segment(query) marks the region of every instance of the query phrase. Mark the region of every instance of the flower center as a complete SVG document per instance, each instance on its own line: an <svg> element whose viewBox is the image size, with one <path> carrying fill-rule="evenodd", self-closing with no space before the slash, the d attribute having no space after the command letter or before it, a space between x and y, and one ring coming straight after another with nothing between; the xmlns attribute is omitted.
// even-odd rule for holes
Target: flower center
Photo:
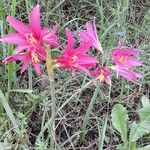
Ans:
<svg viewBox="0 0 150 150"><path fill-rule="evenodd" d="M104 81L105 77L104 75L104 71L102 70L101 70L99 75L99 79L100 81Z"/></svg>
<svg viewBox="0 0 150 150"><path fill-rule="evenodd" d="M119 57L119 62L123 64L127 62L127 58L129 57L123 55Z"/></svg>
<svg viewBox="0 0 150 150"><path fill-rule="evenodd" d="M76 61L78 57L75 55L71 57L70 60L74 62L75 61Z"/></svg>
<svg viewBox="0 0 150 150"><path fill-rule="evenodd" d="M32 61L32 62L37 63L39 62L38 54L34 53L32 53L31 55L32 59L31 57Z"/></svg>
<svg viewBox="0 0 150 150"><path fill-rule="evenodd" d="M32 33L28 33L25 35L28 42L33 45L33 44L37 44L38 42L36 38L34 37Z"/></svg>

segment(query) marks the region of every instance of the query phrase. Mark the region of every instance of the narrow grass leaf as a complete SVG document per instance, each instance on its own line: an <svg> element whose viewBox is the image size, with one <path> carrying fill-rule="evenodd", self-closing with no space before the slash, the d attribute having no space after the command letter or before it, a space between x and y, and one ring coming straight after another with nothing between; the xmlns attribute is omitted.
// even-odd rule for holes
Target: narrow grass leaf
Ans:
<svg viewBox="0 0 150 150"><path fill-rule="evenodd" d="M19 131L17 122L13 114L13 112L9 105L7 100L4 95L2 91L0 89L0 101L2 104L5 110L7 115L12 123L14 127L15 132L16 131Z"/></svg>
<svg viewBox="0 0 150 150"><path fill-rule="evenodd" d="M91 100L88 108L85 116L81 130L82 131L80 135L80 140L82 143L85 137L86 131L85 133L86 127L87 125L89 120L90 114L93 108L93 106L97 97L97 96L99 92L99 86L97 86L94 92L93 96Z"/></svg>

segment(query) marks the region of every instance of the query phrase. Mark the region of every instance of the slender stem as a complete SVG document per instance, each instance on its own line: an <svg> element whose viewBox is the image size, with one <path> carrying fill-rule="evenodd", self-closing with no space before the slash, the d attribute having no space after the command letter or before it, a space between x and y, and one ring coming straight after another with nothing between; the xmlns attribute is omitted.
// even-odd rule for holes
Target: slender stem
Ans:
<svg viewBox="0 0 150 150"><path fill-rule="evenodd" d="M29 82L29 89L32 90L32 66L30 64L28 72Z"/></svg>
<svg viewBox="0 0 150 150"><path fill-rule="evenodd" d="M48 45L45 45L46 49L47 57L46 65L49 79L50 83L50 91L52 104L51 102L52 106L51 104L51 118L53 118L54 120L53 120L51 133L50 144L51 149L54 149L55 147L55 116L56 112L55 113L56 101L55 92L54 77L54 71L53 73L54 66L52 58L50 49Z"/></svg>
<svg viewBox="0 0 150 150"><path fill-rule="evenodd" d="M55 112L56 103L55 90L54 79L51 83L50 81L50 85L51 99L52 103L51 110L51 115L53 119L55 116L56 110ZM55 120L54 118L53 125L51 133L51 138L50 142L51 148L52 150L55 146Z"/></svg>

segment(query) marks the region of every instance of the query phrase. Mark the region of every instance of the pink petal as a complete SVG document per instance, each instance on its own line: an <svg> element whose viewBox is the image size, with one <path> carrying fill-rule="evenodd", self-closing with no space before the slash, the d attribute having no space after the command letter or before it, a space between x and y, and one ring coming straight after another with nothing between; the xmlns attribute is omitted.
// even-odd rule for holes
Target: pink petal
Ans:
<svg viewBox="0 0 150 150"><path fill-rule="evenodd" d="M0 41L8 43L10 43L18 45L27 45L28 43L27 42L20 34L16 33L9 33L11 34L3 35L0 40Z"/></svg>
<svg viewBox="0 0 150 150"><path fill-rule="evenodd" d="M14 18L10 16L9 17L8 15L7 20L11 26L13 26L14 29L22 35L23 35L30 32L30 31L29 27L18 20L17 20Z"/></svg>
<svg viewBox="0 0 150 150"><path fill-rule="evenodd" d="M6 63L10 63L17 60L13 58L15 57L12 56L10 56L6 58L2 61Z"/></svg>
<svg viewBox="0 0 150 150"><path fill-rule="evenodd" d="M30 24L30 26L32 31L34 35L34 36L39 37L40 37L41 32L41 28L40 15L40 10L39 5L38 5L34 7L30 15L30 20L29 18Z"/></svg>
<svg viewBox="0 0 150 150"><path fill-rule="evenodd" d="M129 67L130 66L141 66L142 64L142 62L141 61L137 59L132 58L128 60Z"/></svg>
<svg viewBox="0 0 150 150"><path fill-rule="evenodd" d="M41 71L40 64L38 63L33 63L34 68L37 74L37 75L41 75Z"/></svg>
<svg viewBox="0 0 150 150"><path fill-rule="evenodd" d="M16 54L19 53L24 50L30 48L30 46L28 45L20 45L15 48L15 52Z"/></svg>
<svg viewBox="0 0 150 150"><path fill-rule="evenodd" d="M67 43L67 45L65 49L65 53L68 53L69 50L73 49L74 43L73 35L71 31L68 29L66 29Z"/></svg>
<svg viewBox="0 0 150 150"><path fill-rule="evenodd" d="M30 63L30 55L28 55L24 61L21 69L21 74L27 69Z"/></svg>

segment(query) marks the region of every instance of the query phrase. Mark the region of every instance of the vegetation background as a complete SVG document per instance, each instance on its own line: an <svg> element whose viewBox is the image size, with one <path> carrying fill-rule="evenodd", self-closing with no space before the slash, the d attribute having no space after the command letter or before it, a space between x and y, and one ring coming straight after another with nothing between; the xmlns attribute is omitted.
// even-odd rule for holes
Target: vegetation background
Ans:
<svg viewBox="0 0 150 150"><path fill-rule="evenodd" d="M114 104L119 103L123 104L129 112L130 123L139 119L136 113L137 109L141 107L141 103L140 100L143 95L147 95L149 98L150 90L150 17L150 0L43 0L39 1L33 0L0 0L0 28L1 34L7 33L13 31L6 22L6 16L12 15L23 22L28 22L28 14L33 6L34 6L38 3L40 5L42 14L41 15L43 25L48 27L53 25L55 19L59 24L59 33L61 37L61 42L65 43L64 35L65 27L67 27L74 31L78 30L85 25L86 22L91 21L94 15L96 18L96 23L97 27L104 51L106 52L104 56L98 55L96 51L91 51L91 55L95 55L104 65L110 58L108 56L109 52L116 46L119 40L123 38L127 45L131 45L144 51L140 56L143 62L142 67L137 70L144 75L144 79L140 82L140 86L127 81L121 78L115 79L115 75L112 76L112 88L100 83L100 90L98 96L94 101L95 101L89 120L87 123L85 139L81 142L80 139L80 133L85 115L89 106L89 103L95 91L95 85L89 85L85 90L84 85L91 79L87 76L80 72L73 77L70 72L65 70L57 70L57 73L55 77L56 87L57 109L61 109L60 110L56 118L56 145L58 149L89 150L103 149L108 150L115 150L117 145L122 143L121 139L117 132L112 125L110 113ZM19 73L19 68L20 64L18 62L12 69L12 65L7 66L1 61L13 51L13 46L0 43L0 89L5 93L9 92L9 104L20 126L20 131L17 135L13 130L13 126L10 120L10 116L3 110L3 106L0 104L0 150L10 149L19 150L26 150L30 149L45 150L49 149L49 142L51 131L47 130L44 132L43 128L50 118L51 106L51 98L49 92L49 83L45 72L41 77L33 73L33 77L31 81L28 80L28 72L25 72L21 77ZM150 135L148 135L137 142L140 147L150 144ZM28 83L33 86L33 93L28 87ZM54 49L56 55L61 51ZM38 140L39 132L42 138ZM25 89L23 90L16 90L14 89ZM9 84L9 83L11 83L11 89Z"/></svg>

